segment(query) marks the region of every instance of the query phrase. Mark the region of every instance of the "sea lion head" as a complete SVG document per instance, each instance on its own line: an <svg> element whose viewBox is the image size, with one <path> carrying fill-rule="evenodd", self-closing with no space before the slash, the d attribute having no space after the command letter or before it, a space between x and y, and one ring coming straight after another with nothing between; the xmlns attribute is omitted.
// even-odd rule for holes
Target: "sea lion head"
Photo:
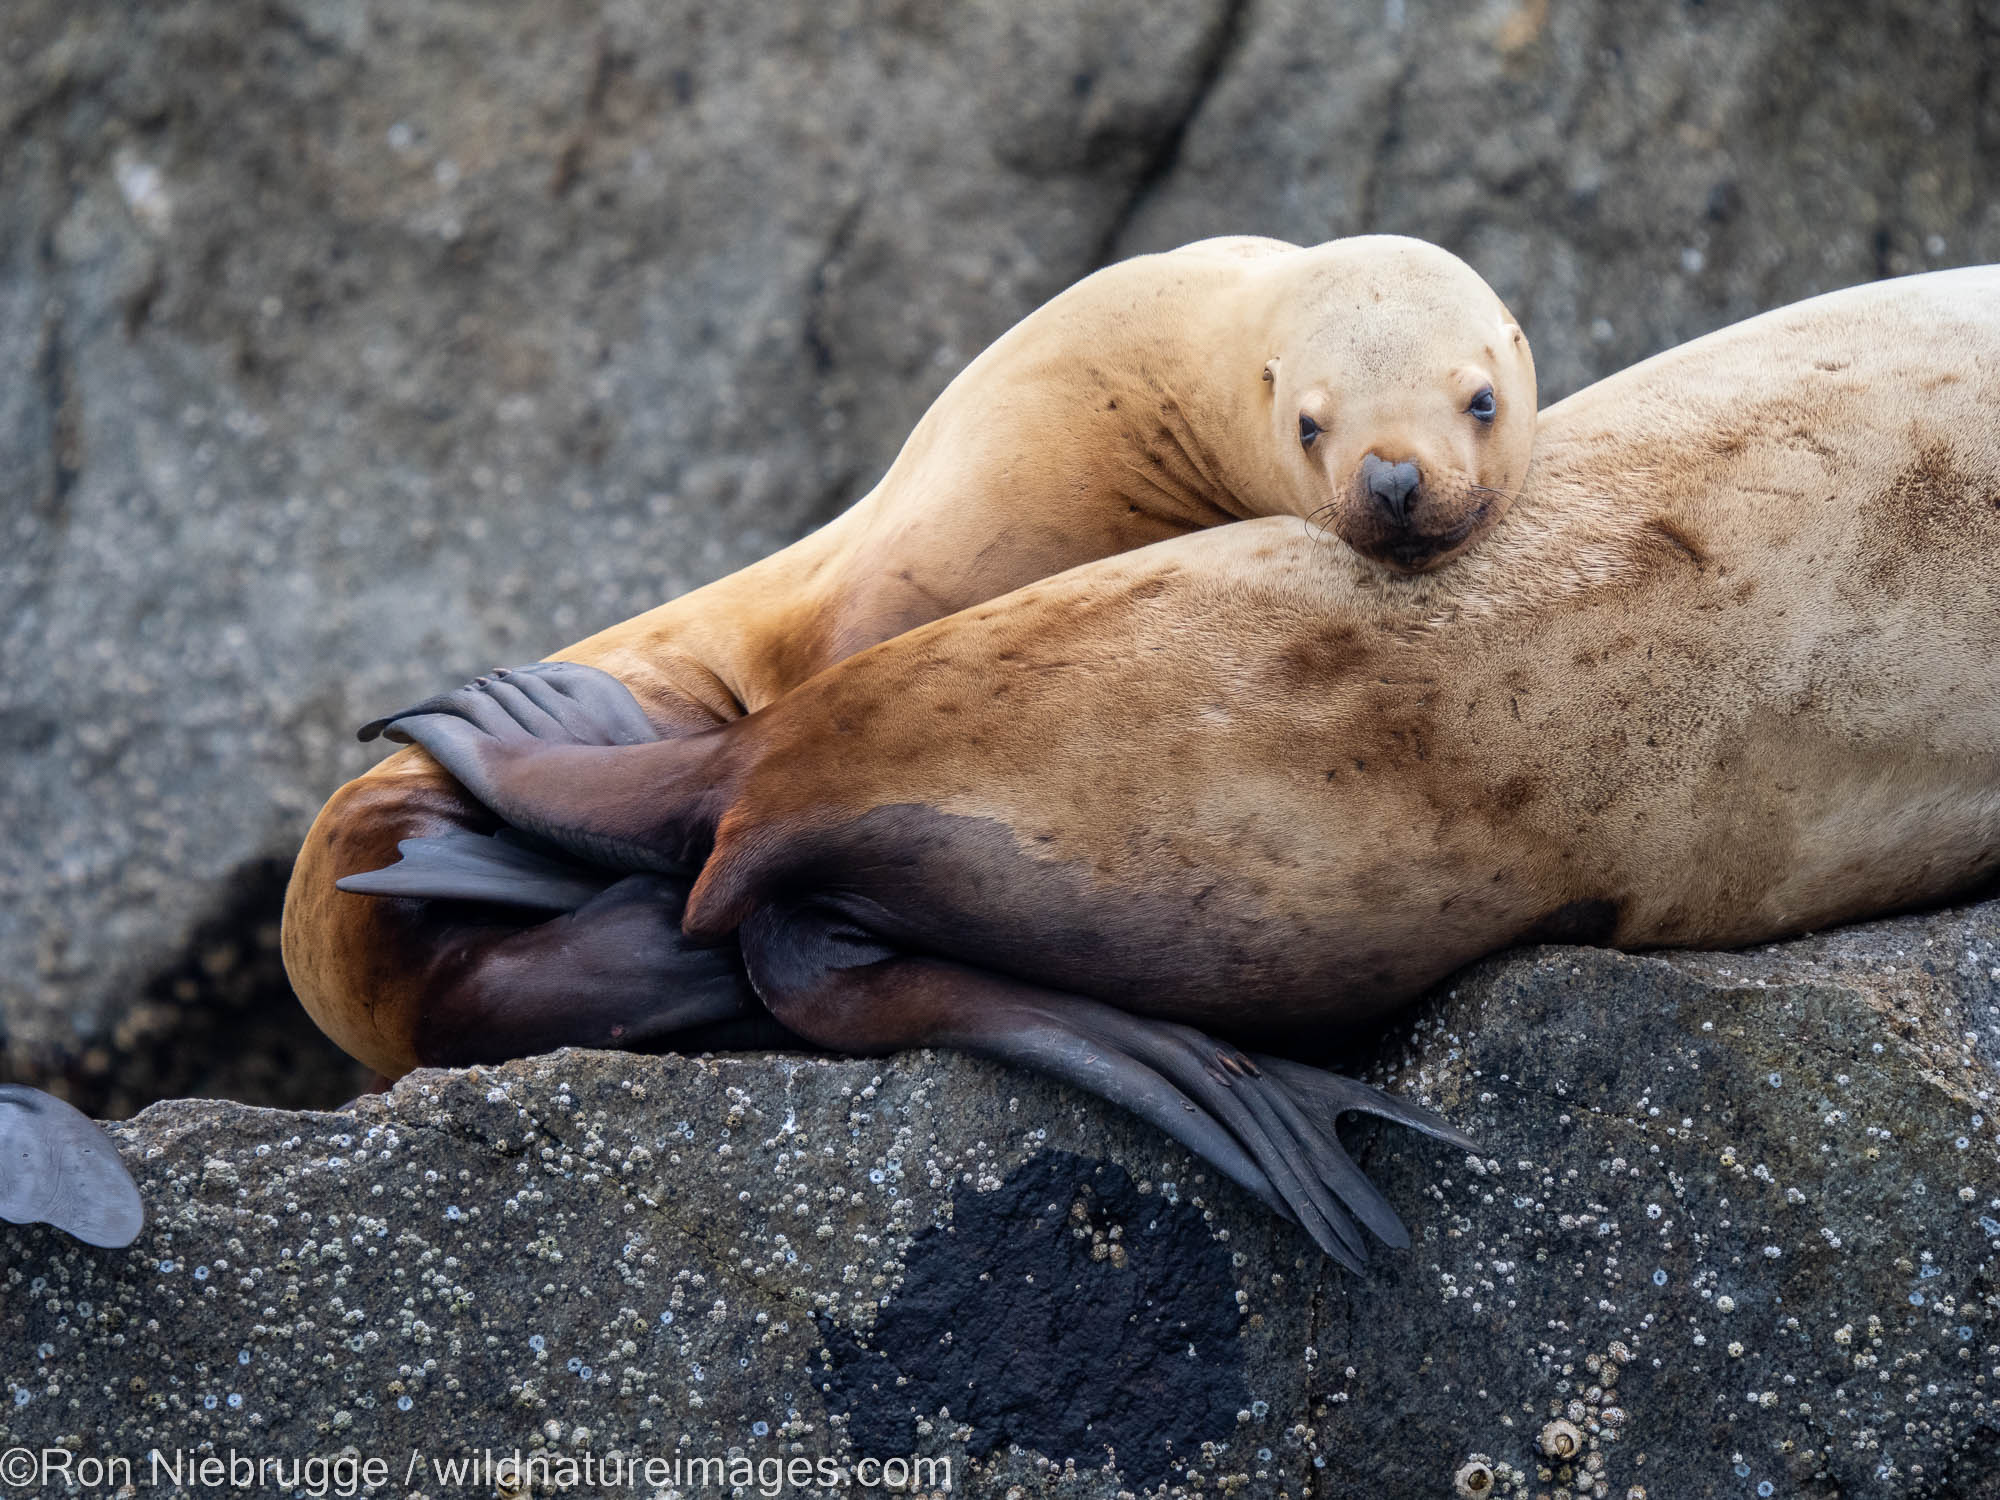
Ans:
<svg viewBox="0 0 2000 1500"><path fill-rule="evenodd" d="M1465 551L1499 523L1526 476L1536 424L1538 391L1526 336L1500 299L1471 267L1438 246L1392 235L1339 240L1301 253L1314 259L1276 333L1280 352L1264 365L1272 439L1297 512L1324 524L1357 552L1397 571L1416 573L1439 567Z"/></svg>

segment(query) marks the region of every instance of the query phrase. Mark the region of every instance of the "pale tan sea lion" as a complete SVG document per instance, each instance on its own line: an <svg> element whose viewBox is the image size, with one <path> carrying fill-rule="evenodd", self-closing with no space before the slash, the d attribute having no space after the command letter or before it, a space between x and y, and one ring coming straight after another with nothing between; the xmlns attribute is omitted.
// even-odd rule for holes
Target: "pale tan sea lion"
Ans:
<svg viewBox="0 0 2000 1500"><path fill-rule="evenodd" d="M572 646L560 655L615 673L644 705L639 737L707 728L761 707L828 664L908 628L1082 562L1230 520L1273 514L1315 518L1395 568L1427 568L1456 557L1498 522L1528 466L1535 411L1534 373L1525 338L1497 297L1463 261L1419 240L1368 236L1304 249L1266 239L1218 239L1117 264L1091 276L1023 320L958 375L918 425L881 484L836 521L763 562ZM282 941L288 972L308 1011L343 1048L388 1076L419 1064L534 1051L579 1034L632 1046L735 1015L733 958L696 983L657 884L638 882L554 923L486 907L361 900L337 893L334 880L387 863L402 839L493 824L426 756L398 755L335 793L306 839L288 894ZM682 963L681 1009L661 1011L656 976L665 962Z"/></svg>
<svg viewBox="0 0 2000 1500"><path fill-rule="evenodd" d="M1750 320L1606 379L1543 414L1533 471L1506 525L1451 570L1392 582L1290 517L1250 521L1090 564L898 637L817 676L750 718L668 743L606 744L630 700L611 677L556 664L485 680L392 720L507 822L610 870L700 871L683 913L693 943L738 939L755 992L785 1026L826 1047L865 1053L941 1044L1029 1065L1133 1108L1298 1220L1338 1259L1360 1260L1355 1219L1395 1242L1401 1227L1332 1139L1330 1112L1369 1103L1332 1075L1239 1053L1204 1033L1289 1047L1406 1000L1460 965L1522 939L1557 936L1629 947L1743 945L1954 895L2000 869L2000 267L1858 287ZM481 840L462 836L429 853L479 864Z"/></svg>

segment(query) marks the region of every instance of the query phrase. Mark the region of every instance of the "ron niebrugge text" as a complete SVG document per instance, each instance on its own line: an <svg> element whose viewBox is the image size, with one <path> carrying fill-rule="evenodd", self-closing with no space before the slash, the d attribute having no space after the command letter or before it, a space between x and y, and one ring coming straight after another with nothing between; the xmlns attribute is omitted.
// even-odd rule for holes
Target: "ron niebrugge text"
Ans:
<svg viewBox="0 0 2000 1500"><path fill-rule="evenodd" d="M448 1453L412 1450L399 1462L349 1451L333 1455L279 1456L153 1449L142 1459L76 1453L60 1447L13 1447L0 1454L0 1485L25 1489L59 1486L73 1493L114 1492L147 1487L178 1491L269 1492L318 1500L351 1500L394 1482L436 1489L627 1491L647 1493L660 1488L753 1492L767 1500L786 1493L854 1489L943 1494L953 1489L952 1459L926 1456L863 1458L849 1464L827 1457L730 1454L720 1457L577 1453L525 1450Z"/></svg>

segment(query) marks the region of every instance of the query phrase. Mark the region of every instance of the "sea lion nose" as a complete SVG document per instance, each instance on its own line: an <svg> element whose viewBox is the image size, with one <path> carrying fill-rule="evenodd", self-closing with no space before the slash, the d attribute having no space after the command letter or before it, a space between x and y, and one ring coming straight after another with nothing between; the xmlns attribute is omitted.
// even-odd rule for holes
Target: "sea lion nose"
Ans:
<svg viewBox="0 0 2000 1500"><path fill-rule="evenodd" d="M1421 471L1414 461L1388 462L1371 453L1364 457L1361 467L1363 486L1387 514L1392 523L1399 527L1408 526L1411 499L1421 482Z"/></svg>

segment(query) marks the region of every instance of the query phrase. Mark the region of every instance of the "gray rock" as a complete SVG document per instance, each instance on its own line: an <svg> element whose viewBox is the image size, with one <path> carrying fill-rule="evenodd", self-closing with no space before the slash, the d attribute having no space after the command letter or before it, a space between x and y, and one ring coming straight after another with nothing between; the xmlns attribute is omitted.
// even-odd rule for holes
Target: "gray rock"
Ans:
<svg viewBox="0 0 2000 1500"><path fill-rule="evenodd" d="M1537 0L1479 5L1413 0L1325 8L1305 0L1268 0L1251 7L1171 166L1116 242L1121 253L1175 244L1221 221L1292 238L1384 228L1437 240L1469 258L1508 300L1531 336L1545 399L1559 396L1696 334L1814 293L1882 276L2000 258L2000 102L1991 65L2000 52L2000 14L1993 7L1900 2L1778 7L1749 0Z"/></svg>
<svg viewBox="0 0 2000 1500"><path fill-rule="evenodd" d="M1417 1243L1356 1279L1335 1271L1297 1234L1127 1117L1029 1077L939 1053L875 1061L561 1053L488 1070L419 1073L338 1113L294 1114L173 1100L113 1129L149 1200L149 1226L131 1253L90 1252L43 1230L0 1230L0 1444L94 1458L376 1459L396 1492L451 1493L443 1463L518 1451L548 1477L653 1459L684 1466L646 1481L695 1493L692 1460L767 1462L947 1461L956 1494L1451 1495L1455 1474L1485 1464L1490 1495L1987 1496L2000 1483L2000 904L1862 927L1746 954L1646 956L1546 947L1480 965L1371 1045L1370 1077L1436 1103L1484 1142L1484 1157L1454 1157L1407 1134L1357 1127L1362 1159L1411 1222Z"/></svg>
<svg viewBox="0 0 2000 1500"><path fill-rule="evenodd" d="M112 1113L190 1087L282 1102L330 1102L352 1087L284 997L269 937L286 861L318 803L370 757L348 734L362 719L496 662L531 657L766 552L862 490L951 371L1036 303L1107 258L1224 231L1313 239L1371 229L1423 233L1469 255L1527 319L1549 395L1741 315L1870 275L2000 257L2000 80L1992 5L1397 0L1328 8L1287 0L1108 0L1082 7L1041 3L382 7L337 0L126 6L15 0L0 17L0 357L0 659L0 1020L7 1073Z"/></svg>

